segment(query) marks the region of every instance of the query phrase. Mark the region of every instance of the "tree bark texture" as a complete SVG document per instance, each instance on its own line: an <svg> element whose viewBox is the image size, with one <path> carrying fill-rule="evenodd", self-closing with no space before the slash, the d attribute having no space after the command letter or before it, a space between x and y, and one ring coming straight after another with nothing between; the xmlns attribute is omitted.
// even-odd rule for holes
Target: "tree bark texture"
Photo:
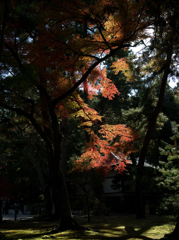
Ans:
<svg viewBox="0 0 179 240"><path fill-rule="evenodd" d="M60 128L58 120L56 115L55 110L48 98L48 93L44 94L41 91L41 97L43 97L42 114L43 119L44 117L44 131L46 135L49 140L49 142L46 146L48 161L49 168L52 193L55 209L55 216L61 218L60 230L73 229L75 224L75 223L72 217L69 199L64 175L63 171L66 169L62 169L63 165L62 156L64 159L64 153L62 149L64 145L63 136L62 132ZM63 124L66 125L64 121Z"/></svg>

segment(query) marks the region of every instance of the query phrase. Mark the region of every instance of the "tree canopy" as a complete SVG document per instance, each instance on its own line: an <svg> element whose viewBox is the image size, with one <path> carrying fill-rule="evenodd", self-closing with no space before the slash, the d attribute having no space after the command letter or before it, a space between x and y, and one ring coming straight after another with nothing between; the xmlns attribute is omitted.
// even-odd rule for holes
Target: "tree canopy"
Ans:
<svg viewBox="0 0 179 240"><path fill-rule="evenodd" d="M177 1L167 1L160 2L141 0L119 0L107 1L79 0L25 1L4 1L0 3L1 40L0 55L1 60L0 67L1 80L0 85L0 104L2 118L6 118L8 114L13 112L21 120L26 119L41 140L43 147L46 151L46 156L49 170L50 182L56 215L61 217L61 228L64 229L78 226L72 218L62 165L63 160L62 145L65 134L62 122L66 119L77 119L81 128L88 134L89 139L85 144L81 157L75 162L78 169L101 166L107 167L108 153L112 151L120 152L121 158L120 164L114 160L112 161L118 171L124 170L126 158L133 151L132 142L140 136L132 128L120 123L115 125L103 124L102 118L95 109L89 106L88 101L82 97L81 92L85 92L86 96L90 99L99 94L103 97L112 100L120 92L109 77L104 62L113 56L117 56L110 65L116 75L122 71L128 81L147 80L148 84L154 83L153 79L159 78L158 84L161 83L158 100L154 108L151 104L151 116L149 120L146 134L140 156L137 175L137 190L140 194L140 183L142 176L142 169L149 143L163 102L166 83L170 73L177 76L178 72L177 67L178 35L174 35L178 30ZM142 56L138 58L138 64L136 68L133 59L127 61L124 52L144 42L148 37L151 41L150 46L144 51ZM95 128L97 123L101 123L99 129ZM154 33L150 33L149 29L153 29Z"/></svg>

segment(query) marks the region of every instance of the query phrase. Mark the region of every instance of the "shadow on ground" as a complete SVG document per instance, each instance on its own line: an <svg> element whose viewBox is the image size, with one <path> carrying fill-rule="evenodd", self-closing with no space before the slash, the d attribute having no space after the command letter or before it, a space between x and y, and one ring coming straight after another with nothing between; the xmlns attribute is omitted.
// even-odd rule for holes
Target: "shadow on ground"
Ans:
<svg viewBox="0 0 179 240"><path fill-rule="evenodd" d="M86 218L82 217L77 217L76 220L82 225L86 227L91 228L91 230L81 231L67 231L59 233L53 234L50 232L57 227L58 222L39 221L39 219L34 219L26 221L12 222L3 222L0 227L1 227L1 231L7 238L12 239L37 239L80 239L111 239L132 240L137 239L146 240L161 239L165 234L170 232L174 229L175 223L166 218L162 217L154 216L150 216L145 219L137 219L133 216L111 215L113 216L101 216L91 218L91 224L87 223Z"/></svg>

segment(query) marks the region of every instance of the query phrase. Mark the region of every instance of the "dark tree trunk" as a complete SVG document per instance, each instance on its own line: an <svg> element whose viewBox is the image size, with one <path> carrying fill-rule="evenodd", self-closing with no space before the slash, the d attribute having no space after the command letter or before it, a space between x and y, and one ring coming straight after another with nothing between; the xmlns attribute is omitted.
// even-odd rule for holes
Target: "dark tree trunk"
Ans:
<svg viewBox="0 0 179 240"><path fill-rule="evenodd" d="M150 141L153 131L154 130L157 118L160 112L162 107L167 80L169 73L170 66L171 62L172 53L173 48L169 45L169 49L167 55L167 61L165 67L164 73L161 81L161 85L159 97L157 105L151 118L149 122L147 133L144 140L143 146L141 151L137 168L136 183L136 207L137 217L139 218L143 218L144 216L144 208L142 198L142 189L143 169L144 163L146 156L147 152Z"/></svg>
<svg viewBox="0 0 179 240"><path fill-rule="evenodd" d="M60 225L57 231L60 231L70 229L74 229L79 228L79 226L72 217L70 204L69 200L68 193L66 186L64 175L60 164L59 157L56 159L54 159L54 164L52 185L56 192L57 207L59 207L60 211L61 219Z"/></svg>
<svg viewBox="0 0 179 240"><path fill-rule="evenodd" d="M48 163L50 176L50 183L52 191L52 196L55 209L55 216L57 219L61 218L60 228L56 231L60 230L73 229L78 226L72 217L67 189L63 172L65 169L64 161L62 161L62 157L65 158L64 152L63 130L67 129L60 129L57 116L56 117L55 109L52 105L51 101L48 94L46 90L46 83L41 75L41 81L42 87L40 87L41 108L42 116L43 127L46 138L46 147ZM63 119L63 124L62 128L67 127L67 123Z"/></svg>
<svg viewBox="0 0 179 240"><path fill-rule="evenodd" d="M179 216L178 216L176 225L174 231L172 233L168 234L165 235L164 238L160 239L163 240L178 240L179 238Z"/></svg>
<svg viewBox="0 0 179 240"><path fill-rule="evenodd" d="M59 166L59 170L58 174L59 182L60 196L59 201L60 199L60 205L62 209L62 216L60 226L60 228L65 229L69 229L73 228L74 225L72 216L71 211L69 199L67 190L65 180L61 166Z"/></svg>
<svg viewBox="0 0 179 240"><path fill-rule="evenodd" d="M60 189L58 185L58 180L59 182L58 175L58 167L54 160L53 153L51 152L50 154L48 151L49 149L47 148L47 154L48 162L50 177L50 184L52 192L52 198L54 206L54 210L55 210L54 214L54 218L56 219L60 219L62 216L62 211L59 200L60 196Z"/></svg>
<svg viewBox="0 0 179 240"><path fill-rule="evenodd" d="M61 131L63 136L62 145L61 160L61 164L62 170L64 175L66 175L67 158L67 140L68 124L68 120L66 117L62 119L61 127Z"/></svg>
<svg viewBox="0 0 179 240"><path fill-rule="evenodd" d="M53 198L55 199L55 212L57 208L59 212L60 211L61 218L61 222L58 230L74 229L80 226L75 221L72 217L70 205L69 198L64 175L62 168L62 158L63 150L62 152L63 142L63 136L61 130L60 132L60 128L57 117L55 113L55 110L49 106L49 110L51 118L51 123L52 137L53 135L52 142L52 148L47 148L49 155L49 164L51 180ZM51 160L50 158L51 155Z"/></svg>
<svg viewBox="0 0 179 240"><path fill-rule="evenodd" d="M176 225L174 231L173 231L171 236L173 237L171 238L178 240L179 238L179 216L178 216Z"/></svg>
<svg viewBox="0 0 179 240"><path fill-rule="evenodd" d="M59 203L59 198L60 192L59 194L59 189L55 189L53 185L53 180L52 183L52 196L54 207L55 212L54 213L54 218L56 219L60 219L62 215L61 211L61 207Z"/></svg>
<svg viewBox="0 0 179 240"><path fill-rule="evenodd" d="M43 75L42 74L40 78L40 82L43 86L40 90L41 109L43 128L43 130L49 142L49 144L46 143L46 150L48 163L49 171L50 185L52 192L52 198L54 206L55 211L54 215L55 219L60 219L62 215L60 203L59 205L60 192L60 190L57 185L58 180L56 172L58 167L54 159L54 141L55 134L53 133L52 122L53 121L50 114L49 103L47 98L47 94L46 90L47 86L46 82L43 77ZM62 155L59 155L59 160L61 156ZM61 147L59 144L59 148Z"/></svg>
<svg viewBox="0 0 179 240"><path fill-rule="evenodd" d="M53 206L52 201L51 190L50 185L47 185L44 191L44 195L45 209L45 213L50 216L51 214L52 216L52 208Z"/></svg>

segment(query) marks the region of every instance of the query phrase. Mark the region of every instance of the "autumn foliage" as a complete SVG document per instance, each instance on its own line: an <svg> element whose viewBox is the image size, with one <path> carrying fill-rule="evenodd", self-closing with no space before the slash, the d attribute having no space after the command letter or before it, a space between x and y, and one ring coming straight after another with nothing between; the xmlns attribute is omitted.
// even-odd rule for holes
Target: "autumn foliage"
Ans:
<svg viewBox="0 0 179 240"><path fill-rule="evenodd" d="M103 97L112 100L119 92L112 80L107 77L107 73L103 62L116 54L118 59L112 66L116 74L118 71L128 72L127 59L122 59L119 52L139 43L140 39L144 39L149 35L143 30L152 23L147 14L146 4L145 0L134 1L130 0L62 0L18 1L14 0L8 1L2 0L0 4L0 20L1 26L0 37L0 55L1 59L0 72L2 78L0 84L0 106L3 110L13 112L19 117L25 118L34 128L45 147L53 199L57 216L62 219L61 225L63 229L72 229L74 225L69 204L62 166L62 151L63 135L60 125L63 119L75 118L80 122L80 127L86 131L90 139L84 144L83 153L74 166L76 170L84 170L101 167L107 171L114 167L116 171L120 172L124 170L128 155L133 151L132 142L138 137L132 129L124 125L102 125L102 117L93 109L89 107L87 100L82 98L84 91L88 98L93 100L93 96L99 94ZM119 156L118 161L114 158L109 161L108 155L112 152ZM97 123L101 126L98 132L94 130Z"/></svg>
<svg viewBox="0 0 179 240"><path fill-rule="evenodd" d="M90 142L85 144L84 152L81 156L79 160L76 161L75 165L73 170L81 171L88 170L92 168L97 170L101 170L103 175L104 176L112 169L119 173L123 172L125 170L126 164L131 163L127 158L129 154L135 151L135 149L131 144L138 138L138 134L132 130L132 129L121 124L115 125L109 125L105 124L107 125L102 125L99 131L101 138L93 132L89 130L91 135Z"/></svg>
<svg viewBox="0 0 179 240"><path fill-rule="evenodd" d="M13 73L16 78L16 84L13 78L10 82L14 88L14 95L1 105L7 108L13 100L17 105L23 100L26 105L23 109L27 112L26 116L36 117L41 120L42 132L36 124L37 129L49 145L51 144L48 139L43 135L44 127L50 128L52 122L52 108L58 118L78 118L81 122L80 127L83 127L90 137L90 141L84 145L84 152L76 164L76 168L85 168L104 166L109 169L111 164L107 164L108 156L111 151L121 153L120 162L111 162L119 172L123 170L126 157L133 151L132 142L136 139L136 135L132 129L128 128L124 125L102 125L98 133L93 132L93 125L102 122L102 118L95 110L90 108L80 95L78 90L86 91L89 99L92 99L94 95L100 94L104 97L112 100L116 94L120 94L118 90L111 79L107 78L107 73L105 67L101 65L103 61L111 56L120 49L124 50L130 46L132 41L143 39L148 35L142 30L149 24L145 17L145 1L114 0L112 1L101 0L97 1L83 1L75 0L71 1L53 0L51 1L38 1L33 4L29 4L27 9L28 13L23 15L19 10L18 1L11 1L10 6L2 2L1 5L2 9L12 8L15 13L7 16L1 14L1 20L3 28L2 39L4 46L2 52L5 68L0 70ZM120 58L115 62L111 66L116 74L120 71L128 71L128 67L126 59ZM28 100L31 96L31 92L34 88L41 92L39 101L37 95L33 101ZM26 74L26 80L24 83L23 79L17 75ZM23 82L20 89L18 81ZM13 110L13 106L8 108ZM8 94L4 92L5 97ZM22 8L26 8L25 4Z"/></svg>

